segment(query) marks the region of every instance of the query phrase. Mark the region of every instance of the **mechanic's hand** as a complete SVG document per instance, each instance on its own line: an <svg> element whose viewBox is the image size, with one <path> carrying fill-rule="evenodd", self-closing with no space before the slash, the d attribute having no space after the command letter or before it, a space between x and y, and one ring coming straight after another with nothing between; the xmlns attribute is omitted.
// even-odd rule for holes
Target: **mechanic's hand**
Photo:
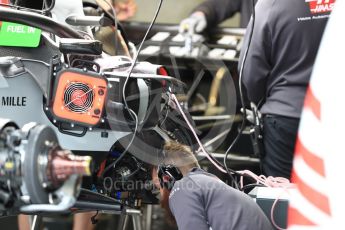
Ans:
<svg viewBox="0 0 345 230"><path fill-rule="evenodd" d="M258 109L256 105L252 102L250 103L251 109L251 110L246 109L246 119L251 123L255 125L256 124L259 122L260 123L261 118L262 120L262 115L260 111ZM245 113L244 112L243 108L240 109L241 113Z"/></svg>
<svg viewBox="0 0 345 230"><path fill-rule="evenodd" d="M250 123L255 124L255 120L253 111L251 110L246 109L246 118ZM241 113L245 113L244 112L243 108L240 109Z"/></svg>
<svg viewBox="0 0 345 230"><path fill-rule="evenodd" d="M134 16L137 10L137 5L135 1L136 0L127 0L125 1L115 2L115 8L117 16L117 18L119 21L123 21L128 19Z"/></svg>
<svg viewBox="0 0 345 230"><path fill-rule="evenodd" d="M193 34L202 32L207 26L207 22L206 17L204 13L200 11L197 11L192 14L187 18L185 19L180 23L179 32L180 33L182 34L189 33L189 35L193 35Z"/></svg>

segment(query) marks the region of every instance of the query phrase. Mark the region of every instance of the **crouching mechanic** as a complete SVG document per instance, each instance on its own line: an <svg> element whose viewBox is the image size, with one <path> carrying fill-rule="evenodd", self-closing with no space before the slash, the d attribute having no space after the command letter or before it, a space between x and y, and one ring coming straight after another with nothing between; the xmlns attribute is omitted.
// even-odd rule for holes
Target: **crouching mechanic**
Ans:
<svg viewBox="0 0 345 230"><path fill-rule="evenodd" d="M189 230L193 229L202 230L229 230L233 229L252 230L268 230L272 229L270 222L263 212L251 198L245 194L227 185L215 176L202 170L199 165L196 158L188 147L171 141L164 146L164 158L159 166L154 168L152 173L152 177L156 186L160 188L161 200L161 205L166 210L169 221L177 224L179 230Z"/></svg>

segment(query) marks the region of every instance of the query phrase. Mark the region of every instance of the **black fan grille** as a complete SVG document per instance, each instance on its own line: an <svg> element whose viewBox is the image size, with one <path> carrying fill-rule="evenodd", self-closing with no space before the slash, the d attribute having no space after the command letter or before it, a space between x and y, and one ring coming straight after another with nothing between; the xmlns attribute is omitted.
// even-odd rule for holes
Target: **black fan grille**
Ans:
<svg viewBox="0 0 345 230"><path fill-rule="evenodd" d="M94 98L94 92L92 88L88 85L84 83L78 82L71 82L66 88L64 94L64 101L65 107L67 107L70 111L78 113L85 113L89 111L93 104Z"/></svg>

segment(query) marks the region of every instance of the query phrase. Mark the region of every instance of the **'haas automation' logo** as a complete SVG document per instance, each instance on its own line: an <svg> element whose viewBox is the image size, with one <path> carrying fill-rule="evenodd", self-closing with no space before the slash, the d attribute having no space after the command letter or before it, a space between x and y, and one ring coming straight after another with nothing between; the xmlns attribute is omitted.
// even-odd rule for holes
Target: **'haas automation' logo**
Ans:
<svg viewBox="0 0 345 230"><path fill-rule="evenodd" d="M305 2L309 3L311 13L314 14L330 12L332 11L334 6L335 0L305 0Z"/></svg>

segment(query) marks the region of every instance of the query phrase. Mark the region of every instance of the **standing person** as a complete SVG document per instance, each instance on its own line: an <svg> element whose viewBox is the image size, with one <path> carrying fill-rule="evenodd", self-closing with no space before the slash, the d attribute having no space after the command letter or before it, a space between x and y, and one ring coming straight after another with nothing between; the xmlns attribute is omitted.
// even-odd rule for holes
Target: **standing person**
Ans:
<svg viewBox="0 0 345 230"><path fill-rule="evenodd" d="M211 28L216 26L223 21L234 16L237 12L241 14L240 21L240 28L246 28L250 19L252 12L252 0L207 0L195 8L189 17L181 21L180 26L180 33L187 31L192 34L197 33L203 32L207 28Z"/></svg>
<svg viewBox="0 0 345 230"><path fill-rule="evenodd" d="M155 185L160 189L161 197L161 205L166 211L171 223L176 221L177 226L179 230L192 230L190 229L205 230L213 229L216 230L230 230L234 229L251 230L268 230L272 229L270 222L259 207L250 197L243 193L230 187L215 176L200 169L199 165L194 155L188 147L174 142L170 142L165 145L163 152L165 156L162 162L158 167L153 169L152 176Z"/></svg>
<svg viewBox="0 0 345 230"><path fill-rule="evenodd" d="M263 0L257 2L255 10L256 15L252 37L249 36L253 26L253 20L249 23L240 57L239 68L242 64L245 51L251 39L251 43L243 70L242 81L247 93L248 99L258 105L263 116L263 131L264 153L261 159L264 173L269 176L290 178L294 148L302 108L306 91L325 26L334 4L335 0Z"/></svg>

